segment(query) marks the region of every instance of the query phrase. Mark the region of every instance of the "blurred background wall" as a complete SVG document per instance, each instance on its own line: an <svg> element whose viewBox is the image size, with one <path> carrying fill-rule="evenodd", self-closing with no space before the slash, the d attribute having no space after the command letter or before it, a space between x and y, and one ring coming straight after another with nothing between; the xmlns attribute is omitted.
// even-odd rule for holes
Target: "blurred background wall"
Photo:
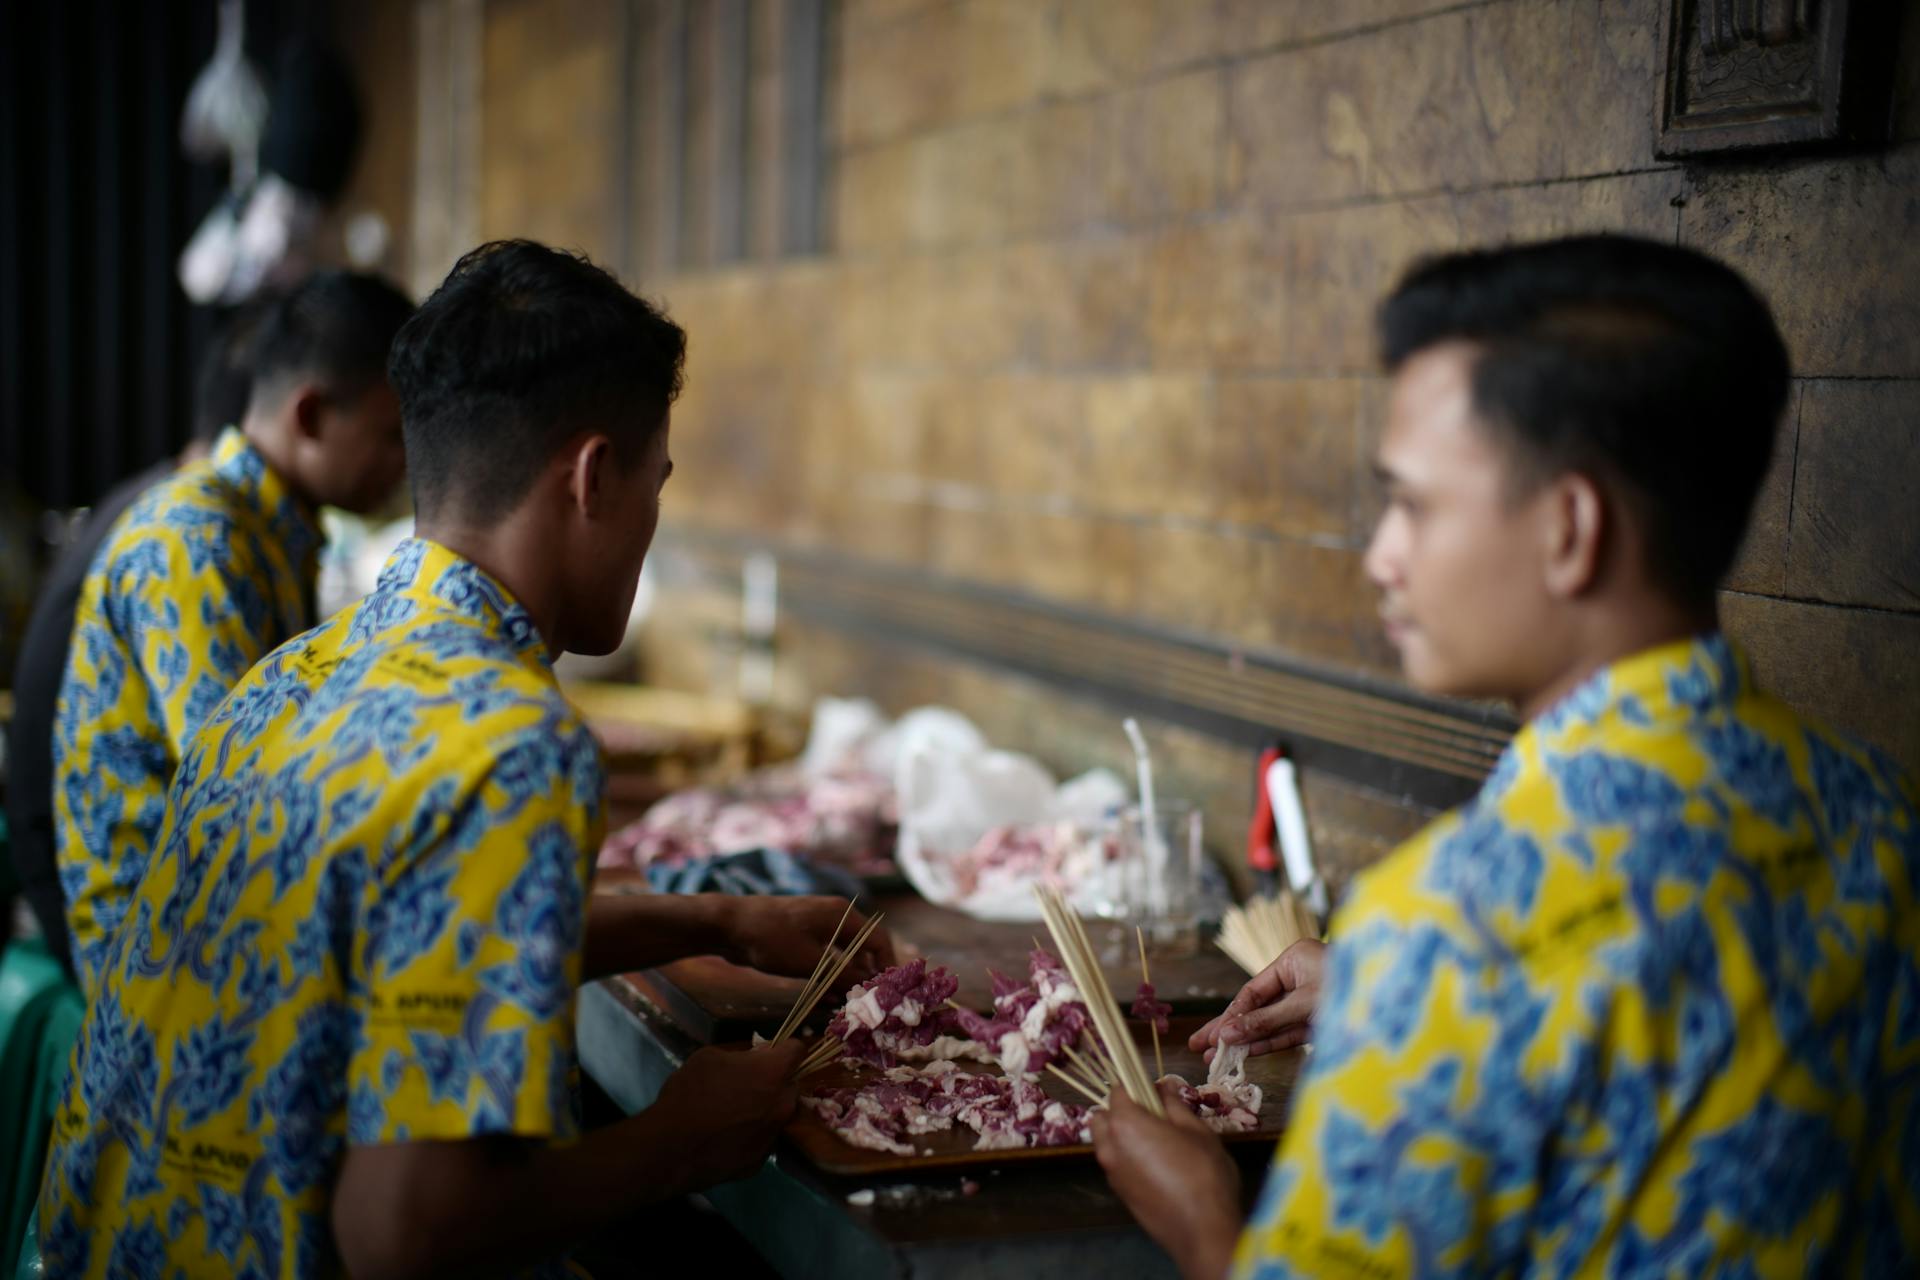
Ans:
<svg viewBox="0 0 1920 1280"><path fill-rule="evenodd" d="M1338 879L1472 787L1509 727L1499 710L1431 703L1402 689L1360 566L1377 502L1366 467L1384 402L1369 327L1375 302L1422 253L1586 229L1631 230L1716 252L1747 272L1774 302L1798 376L1752 536L1721 604L1726 624L1785 698L1920 765L1920 26L1909 3L1886 37L1900 50L1886 142L1792 159L1671 161L1656 156L1671 4L1646 0L338 0L331 14L368 98L366 146L344 208L378 211L395 231L388 266L424 295L461 250L486 237L525 235L584 250L666 305L692 335L688 391L678 408L647 674L668 684L725 686L734 676L741 557L770 550L782 566L778 698L797 706L819 692L958 705L995 738L1065 769L1126 762L1116 713L1145 710L1175 786L1207 803L1214 846L1236 852L1251 793L1251 747L1270 729L1301 749L1313 827Z"/></svg>

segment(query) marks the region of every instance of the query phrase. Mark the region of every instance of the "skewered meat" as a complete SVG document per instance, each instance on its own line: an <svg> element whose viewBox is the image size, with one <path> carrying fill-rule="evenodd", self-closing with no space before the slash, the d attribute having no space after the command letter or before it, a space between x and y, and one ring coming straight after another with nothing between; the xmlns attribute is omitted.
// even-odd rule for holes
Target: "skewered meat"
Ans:
<svg viewBox="0 0 1920 1280"><path fill-rule="evenodd" d="M1170 1033L1171 1004L1157 1000L1155 988L1152 983L1143 981L1139 986L1137 996L1130 1010L1131 1017L1151 1023L1157 1033L1163 1037Z"/></svg>
<svg viewBox="0 0 1920 1280"><path fill-rule="evenodd" d="M1062 963L1043 948L1031 952L1029 983L1018 985L1003 975L989 971L993 981L995 1014L991 1019L970 1011L957 1012L958 1024L975 1040L990 1047L993 1058L1008 1076L1020 1079L1036 1079L1048 1065L1063 1056L1063 1047L1074 1045L1092 1024L1091 1015Z"/></svg>
<svg viewBox="0 0 1920 1280"><path fill-rule="evenodd" d="M972 1056L963 1039L952 1034L961 1028L958 1015L947 1003L958 990L958 981L944 966L929 967L922 957L891 968L850 990L844 1005L828 1025L828 1034L840 1038L846 1045L847 1056L884 1069L897 1065L904 1057Z"/></svg>
<svg viewBox="0 0 1920 1280"><path fill-rule="evenodd" d="M845 1042L847 1057L882 1069L881 1078L860 1085L821 1090L801 1100L845 1140L857 1146L911 1156L915 1137L963 1126L975 1133L977 1151L1088 1143L1091 1108L1050 1098L1036 1081L1040 1071L1079 1042L1093 1021L1064 964L1043 948L1031 952L1026 983L992 972L994 1013L991 1017L949 1006L959 982L947 969L916 958L852 989L827 1031ZM1247 1048L1242 1044L1217 1051L1204 1084L1194 1087L1175 1075L1182 1101L1216 1132L1246 1132L1259 1128L1263 1092L1246 1077ZM1151 984L1141 983L1132 1016L1153 1019L1165 1034L1172 1006L1158 1000ZM1004 1076L962 1071L952 1059L969 1056L996 1061Z"/></svg>

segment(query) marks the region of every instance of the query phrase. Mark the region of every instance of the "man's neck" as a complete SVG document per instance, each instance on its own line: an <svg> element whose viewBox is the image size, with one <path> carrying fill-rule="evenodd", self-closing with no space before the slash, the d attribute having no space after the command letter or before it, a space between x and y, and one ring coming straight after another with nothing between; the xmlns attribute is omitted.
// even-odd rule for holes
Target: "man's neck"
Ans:
<svg viewBox="0 0 1920 1280"><path fill-rule="evenodd" d="M526 525L531 518L524 505L498 524L481 527L464 521L417 519L414 535L436 543L470 561L501 583L531 617L551 655L560 654L566 638L560 634L559 580L550 550L552 540L536 536Z"/></svg>
<svg viewBox="0 0 1920 1280"><path fill-rule="evenodd" d="M1695 610L1662 599L1646 602L1641 607L1598 612L1577 629L1577 646L1551 677L1530 692L1514 698L1522 722L1531 722L1601 670L1636 654L1667 644L1689 640L1717 629L1717 616L1711 605Z"/></svg>
<svg viewBox="0 0 1920 1280"><path fill-rule="evenodd" d="M277 413L262 409L249 411L239 424L242 434L284 485L288 493L310 519L318 520L319 504L300 484L297 469L293 464L294 426Z"/></svg>

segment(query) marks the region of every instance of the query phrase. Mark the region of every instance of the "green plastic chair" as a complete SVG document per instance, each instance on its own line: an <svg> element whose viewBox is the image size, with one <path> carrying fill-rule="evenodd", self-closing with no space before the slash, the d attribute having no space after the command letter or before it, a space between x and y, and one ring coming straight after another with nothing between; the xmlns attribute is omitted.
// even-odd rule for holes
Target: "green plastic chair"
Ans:
<svg viewBox="0 0 1920 1280"><path fill-rule="evenodd" d="M30 1217L14 1272L14 1280L44 1280L45 1271L37 1245L37 1215Z"/></svg>
<svg viewBox="0 0 1920 1280"><path fill-rule="evenodd" d="M84 999L39 938L13 942L0 957L0 1243L24 1237L38 1197L51 1128L52 1115L85 1010Z"/></svg>

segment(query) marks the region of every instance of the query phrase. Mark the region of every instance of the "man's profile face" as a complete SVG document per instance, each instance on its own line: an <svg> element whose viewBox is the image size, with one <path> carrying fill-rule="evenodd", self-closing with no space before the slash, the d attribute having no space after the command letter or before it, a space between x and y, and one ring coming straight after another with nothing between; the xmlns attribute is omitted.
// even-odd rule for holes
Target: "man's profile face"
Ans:
<svg viewBox="0 0 1920 1280"><path fill-rule="evenodd" d="M595 578L600 585L589 605L593 611L587 631L576 647L585 654L604 654L616 650L624 639L641 570L658 525L661 493L673 469L669 444L670 415L652 435L634 466L622 467L616 461L607 468L612 498L601 537L595 539Z"/></svg>
<svg viewBox="0 0 1920 1280"><path fill-rule="evenodd" d="M1543 585L1544 539L1537 505L1514 480L1509 450L1476 415L1471 396L1474 349L1466 343L1445 343L1419 352L1404 362L1394 379L1387 421L1375 463L1388 499L1364 561L1368 576L1381 593L1380 612L1389 640L1398 651L1408 681L1423 691L1456 696L1517 697L1534 687L1557 625L1556 602Z"/></svg>

